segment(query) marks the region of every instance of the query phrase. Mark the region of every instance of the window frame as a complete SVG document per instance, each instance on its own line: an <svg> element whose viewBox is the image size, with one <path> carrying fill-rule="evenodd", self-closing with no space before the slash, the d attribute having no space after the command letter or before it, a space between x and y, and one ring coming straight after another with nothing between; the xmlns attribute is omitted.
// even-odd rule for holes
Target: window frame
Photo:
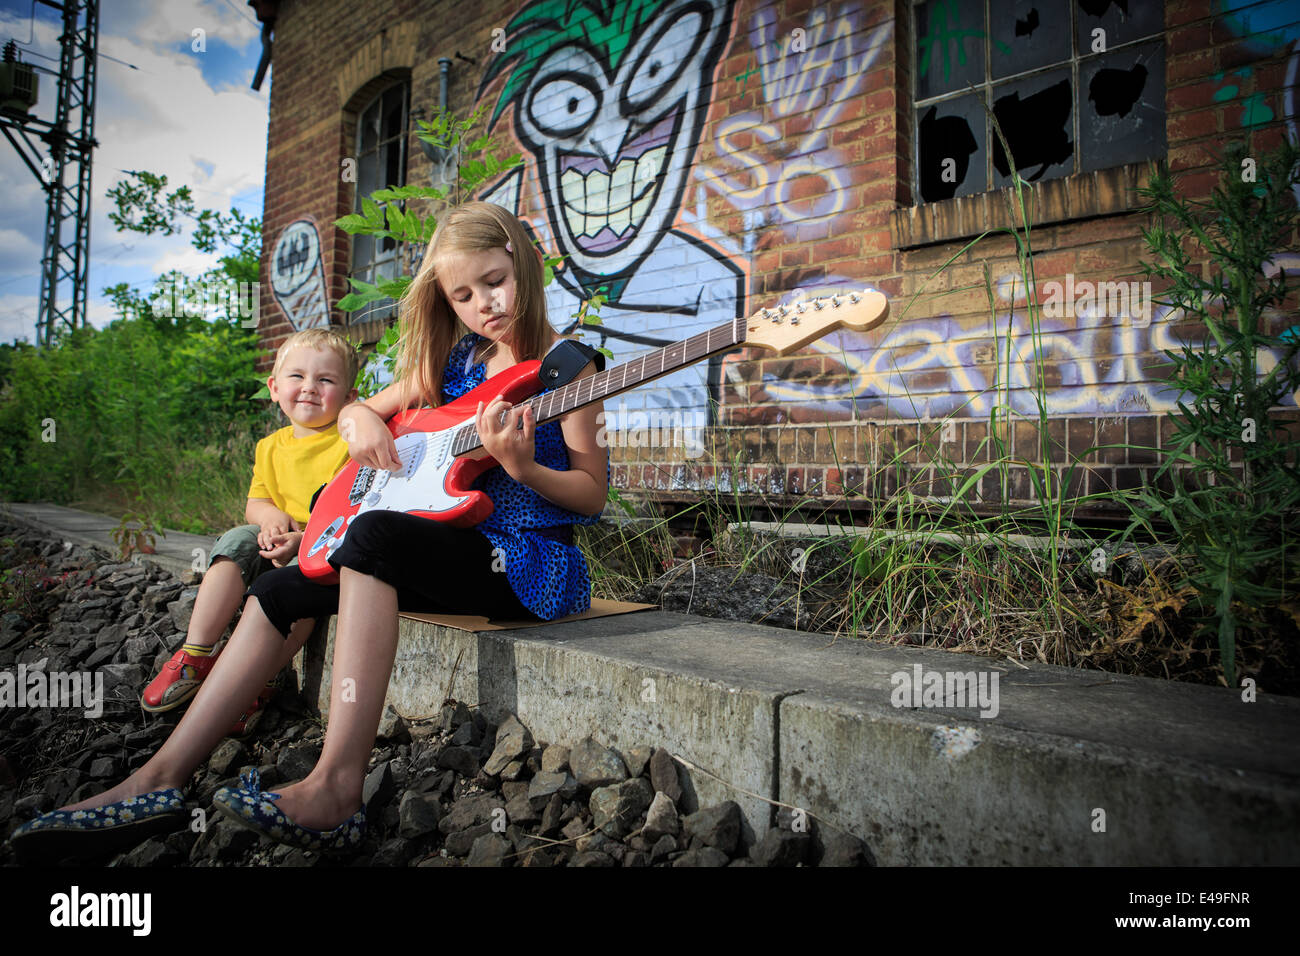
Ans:
<svg viewBox="0 0 1300 956"><path fill-rule="evenodd" d="M409 157L411 117L412 83L410 77L399 77L379 90L357 111L353 142L357 173L353 191L352 213L362 215L362 200L370 193L363 193L360 172L364 155L375 154L377 170L388 168L379 161L386 159L384 149L396 145L400 152L397 167L402 182L378 184L378 171L375 189L394 188L406 185ZM394 277L409 274L410 252L405 243L394 242L392 249L378 253L385 238L372 237L371 258L364 264L359 265L356 260L359 235L350 235L347 278L375 284L378 280L377 270L391 262L395 263ZM396 316L396 300L384 299L372 303L361 313L347 312L349 326L381 322L386 324ZM402 90L402 121L400 133L387 139L383 139L382 114L384 99L395 89ZM366 116L373 109L381 109L380 132L373 149L362 150L362 139L366 125ZM398 205L404 212L406 204L399 201Z"/></svg>
<svg viewBox="0 0 1300 956"><path fill-rule="evenodd" d="M983 81L920 100L918 9L929 0L908 0L910 78L909 101L910 166L909 183L913 206L917 207L972 200L981 195L996 194L1013 186L996 185L993 159L996 138L988 112L984 112L984 186L968 194L927 201L921 197L920 116L932 106L976 93L981 95L987 111L992 109L994 88L1028 80L1068 67L1072 99L1070 123L1073 168L1070 172L1037 180L1030 186L1039 186L1052 181L1066 181L1110 170L1142 165L1168 154L1167 135L1163 154L1138 161L1081 171L1079 89L1080 65L1141 45L1157 42L1165 46L1167 24L1163 5L1159 32L1138 37L1107 48L1104 53L1080 53L1078 49L1078 0L1065 0L1070 13L1068 59L994 78L992 74L992 34L989 28L992 0L981 0L983 15ZM1166 124L1169 113L1162 103Z"/></svg>

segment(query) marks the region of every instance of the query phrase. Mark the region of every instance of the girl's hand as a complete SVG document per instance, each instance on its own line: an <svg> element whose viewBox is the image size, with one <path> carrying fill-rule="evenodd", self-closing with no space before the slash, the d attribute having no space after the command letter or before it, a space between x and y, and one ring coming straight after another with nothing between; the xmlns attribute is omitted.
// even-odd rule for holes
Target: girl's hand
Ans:
<svg viewBox="0 0 1300 956"><path fill-rule="evenodd" d="M535 468L535 414L529 405L512 406L500 396L485 406L482 401L478 405L476 428L485 449L517 482L526 483L524 477Z"/></svg>
<svg viewBox="0 0 1300 956"><path fill-rule="evenodd" d="M298 551L303 532L299 531L291 531L274 535L267 546L258 552L262 557L271 561L276 568L284 567ZM261 538L259 534L259 544L261 544Z"/></svg>
<svg viewBox="0 0 1300 956"><path fill-rule="evenodd" d="M341 412L338 422L339 434L347 443L350 457L361 465L381 470L398 470L403 467L398 455L394 438L378 414L367 406L358 404L348 407Z"/></svg>

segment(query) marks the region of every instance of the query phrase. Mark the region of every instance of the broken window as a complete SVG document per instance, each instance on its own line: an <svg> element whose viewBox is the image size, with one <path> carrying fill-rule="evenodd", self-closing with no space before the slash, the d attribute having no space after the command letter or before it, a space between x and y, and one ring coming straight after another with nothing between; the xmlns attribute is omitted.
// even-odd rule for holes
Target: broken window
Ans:
<svg viewBox="0 0 1300 956"><path fill-rule="evenodd" d="M356 135L357 172L353 212L363 215L362 200L378 189L405 186L408 135L409 83L389 86L360 112ZM358 234L352 236L352 266L349 276L371 284L396 278L407 271L396 243L392 238ZM349 313L353 322L382 318L395 311L396 303L391 299L383 299L370 304L362 313Z"/></svg>
<svg viewBox="0 0 1300 956"><path fill-rule="evenodd" d="M1021 178L1035 182L1162 156L1165 152L1163 4L1141 0L920 0L913 4L914 148L916 201L931 202L1012 185L1012 161ZM989 119L995 117L1010 150L1009 158Z"/></svg>

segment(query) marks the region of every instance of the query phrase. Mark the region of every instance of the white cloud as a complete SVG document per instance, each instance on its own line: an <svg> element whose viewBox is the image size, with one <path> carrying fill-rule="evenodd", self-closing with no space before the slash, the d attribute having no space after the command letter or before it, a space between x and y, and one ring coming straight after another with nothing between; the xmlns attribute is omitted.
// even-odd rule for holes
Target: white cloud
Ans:
<svg viewBox="0 0 1300 956"><path fill-rule="evenodd" d="M28 232L21 232L13 228L2 228L0 232L0 276L12 273L22 274L29 273L37 273L42 249L39 232L34 238Z"/></svg>
<svg viewBox="0 0 1300 956"><path fill-rule="evenodd" d="M118 0L107 6L101 18L100 48L106 53L127 60L113 46L119 39L139 37L148 44L183 43L189 46L194 28L206 29L208 37L218 36L233 46L240 47L259 34L253 11L240 0L233 0L239 11L222 0Z"/></svg>

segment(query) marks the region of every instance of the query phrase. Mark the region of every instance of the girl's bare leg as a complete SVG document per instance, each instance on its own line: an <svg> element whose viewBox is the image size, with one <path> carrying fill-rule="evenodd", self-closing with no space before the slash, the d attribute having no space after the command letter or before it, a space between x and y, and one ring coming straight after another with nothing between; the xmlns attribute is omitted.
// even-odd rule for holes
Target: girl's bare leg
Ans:
<svg viewBox="0 0 1300 956"><path fill-rule="evenodd" d="M334 829L355 813L361 804L364 777L375 739L396 654L397 638L397 590L376 578L344 567L341 572L340 599L333 663L330 710L322 756L305 780L276 790L283 795L277 804L291 821L303 827L326 831ZM345 702L343 681L352 681Z"/></svg>
<svg viewBox="0 0 1300 956"><path fill-rule="evenodd" d="M287 641L266 618L256 598L249 598L239 624L181 721L159 750L147 763L116 787L63 809L89 809L168 787L184 788L196 768L206 759L250 701L254 699L267 681L282 669L311 634L313 621L299 621L292 627Z"/></svg>

